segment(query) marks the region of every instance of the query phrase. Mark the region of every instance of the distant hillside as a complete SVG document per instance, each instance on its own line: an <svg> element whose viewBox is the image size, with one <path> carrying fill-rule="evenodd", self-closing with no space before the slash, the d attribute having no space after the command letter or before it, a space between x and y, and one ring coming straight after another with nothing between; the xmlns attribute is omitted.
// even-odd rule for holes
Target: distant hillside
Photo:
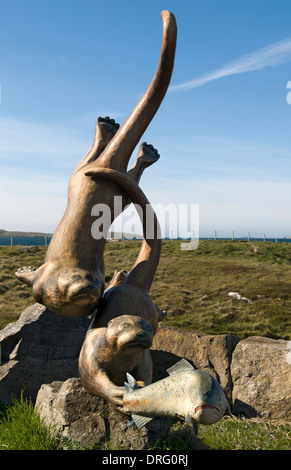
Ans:
<svg viewBox="0 0 291 470"><path fill-rule="evenodd" d="M121 232L109 232L107 238L120 239L124 239L122 238L129 239L134 239L139 240L143 238L143 236L139 234L133 234Z"/></svg>
<svg viewBox="0 0 291 470"><path fill-rule="evenodd" d="M47 233L34 232L14 231L8 231L1 229L0 230L0 237L16 236L17 237L36 237L45 236L52 237L53 234Z"/></svg>
<svg viewBox="0 0 291 470"><path fill-rule="evenodd" d="M12 231L8 231L1 229L0 230L0 237L9 237L13 236L18 237L45 237L43 236L51 237L54 235L50 233L32 232ZM126 239L143 239L142 235L137 234L133 235L133 234L114 232L116 233L110 232L109 231L108 238L122 239L123 237Z"/></svg>

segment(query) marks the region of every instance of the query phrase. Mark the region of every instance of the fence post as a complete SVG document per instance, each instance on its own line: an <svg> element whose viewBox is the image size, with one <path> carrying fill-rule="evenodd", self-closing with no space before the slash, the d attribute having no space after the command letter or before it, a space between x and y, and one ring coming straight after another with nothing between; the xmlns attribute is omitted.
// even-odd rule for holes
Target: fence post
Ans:
<svg viewBox="0 0 291 470"><path fill-rule="evenodd" d="M11 246L13 246L13 236L11 236Z"/></svg>

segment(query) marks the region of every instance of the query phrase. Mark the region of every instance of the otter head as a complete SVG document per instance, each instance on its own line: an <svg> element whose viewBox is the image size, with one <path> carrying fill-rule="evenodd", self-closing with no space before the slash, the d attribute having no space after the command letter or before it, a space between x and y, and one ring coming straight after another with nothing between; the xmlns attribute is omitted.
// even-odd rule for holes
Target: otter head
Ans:
<svg viewBox="0 0 291 470"><path fill-rule="evenodd" d="M106 332L106 342L117 351L122 351L127 350L132 352L147 349L151 347L153 339L153 330L150 324L145 320L139 316L125 315L121 315L109 321Z"/></svg>
<svg viewBox="0 0 291 470"><path fill-rule="evenodd" d="M48 262L36 270L31 267L20 268L15 274L17 278L29 285L33 288L32 292L36 301L46 306L54 312L64 316L88 316L95 310L99 299L102 295L104 283L104 276L100 271L92 272L75 267L70 267L63 269L53 263Z"/></svg>

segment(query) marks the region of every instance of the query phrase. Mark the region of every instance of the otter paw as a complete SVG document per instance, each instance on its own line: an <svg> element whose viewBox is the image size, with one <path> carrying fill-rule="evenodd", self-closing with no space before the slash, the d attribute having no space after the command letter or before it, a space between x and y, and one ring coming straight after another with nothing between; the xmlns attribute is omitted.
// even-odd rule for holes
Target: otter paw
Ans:
<svg viewBox="0 0 291 470"><path fill-rule="evenodd" d="M138 158L142 161L145 166L148 166L152 164L157 161L160 157L158 150L153 147L153 145L142 142L138 154Z"/></svg>
<svg viewBox="0 0 291 470"><path fill-rule="evenodd" d="M28 273L32 272L36 270L34 267L30 266L27 266L19 268L18 269L17 273L20 274Z"/></svg>
<svg viewBox="0 0 291 470"><path fill-rule="evenodd" d="M123 407L124 406L117 406L113 405L113 406L115 409L117 411L128 417L132 416L129 414L131 413L126 412Z"/></svg>
<svg viewBox="0 0 291 470"><path fill-rule="evenodd" d="M116 386L109 391L107 393L107 399L114 407L121 408L123 407L123 398L125 391L125 387L119 386L121 387Z"/></svg>
<svg viewBox="0 0 291 470"><path fill-rule="evenodd" d="M101 130L105 130L114 134L116 133L120 126L119 124L115 122L115 120L110 118L109 116L104 116L106 117L98 117L97 122L97 124L100 129Z"/></svg>

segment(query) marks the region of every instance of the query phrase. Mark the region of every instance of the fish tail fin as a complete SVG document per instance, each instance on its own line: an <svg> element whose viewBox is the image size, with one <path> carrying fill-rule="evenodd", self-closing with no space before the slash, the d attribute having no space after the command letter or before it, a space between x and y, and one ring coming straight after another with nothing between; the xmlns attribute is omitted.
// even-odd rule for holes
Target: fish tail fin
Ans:
<svg viewBox="0 0 291 470"><path fill-rule="evenodd" d="M132 376L128 373L126 373L127 381L129 382L124 382L125 387L127 392L132 392L130 391L135 390L139 388L137 383L133 376Z"/></svg>
<svg viewBox="0 0 291 470"><path fill-rule="evenodd" d="M153 419L152 417L148 417L135 414L132 414L132 419L139 430L140 429Z"/></svg>

